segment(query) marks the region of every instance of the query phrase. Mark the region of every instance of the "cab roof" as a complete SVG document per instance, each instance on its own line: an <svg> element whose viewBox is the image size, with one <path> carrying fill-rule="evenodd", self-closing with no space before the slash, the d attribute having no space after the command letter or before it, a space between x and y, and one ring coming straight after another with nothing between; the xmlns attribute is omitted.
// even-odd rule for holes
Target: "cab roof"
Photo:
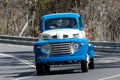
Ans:
<svg viewBox="0 0 120 80"><path fill-rule="evenodd" d="M47 19L62 18L76 18L80 17L80 15L76 13L55 13L53 14L48 14L43 16L42 18L46 20Z"/></svg>

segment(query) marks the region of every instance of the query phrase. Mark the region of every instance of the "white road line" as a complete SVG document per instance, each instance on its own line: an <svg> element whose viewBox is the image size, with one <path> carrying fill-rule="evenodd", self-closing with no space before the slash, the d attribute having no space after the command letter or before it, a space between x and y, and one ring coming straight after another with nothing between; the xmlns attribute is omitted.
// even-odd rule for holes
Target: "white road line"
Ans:
<svg viewBox="0 0 120 80"><path fill-rule="evenodd" d="M0 57L13 57L13 56L1 53L0 52Z"/></svg>
<svg viewBox="0 0 120 80"><path fill-rule="evenodd" d="M31 67L35 68L35 67L32 62L31 62L27 60L23 59L10 55L2 53L0 53L0 58L3 57L9 57L17 60L21 62L30 66ZM20 80L30 78L28 77L21 77L19 78L15 78L11 80ZM33 76L36 72L32 74L29 76Z"/></svg>
<svg viewBox="0 0 120 80"><path fill-rule="evenodd" d="M118 77L120 77L120 74L116 74L118 75L115 75L104 78L98 79L101 80L107 80L112 79Z"/></svg>
<svg viewBox="0 0 120 80"><path fill-rule="evenodd" d="M0 57L9 57L17 60L21 62L30 66L31 67L35 68L34 64L31 62L27 60L19 58L15 56L10 55L2 53L0 53Z"/></svg>

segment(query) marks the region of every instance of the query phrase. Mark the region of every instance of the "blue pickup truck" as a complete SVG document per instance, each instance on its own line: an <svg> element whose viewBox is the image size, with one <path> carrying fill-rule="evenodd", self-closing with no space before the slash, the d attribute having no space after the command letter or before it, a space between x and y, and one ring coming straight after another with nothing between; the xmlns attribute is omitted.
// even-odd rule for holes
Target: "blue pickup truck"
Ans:
<svg viewBox="0 0 120 80"><path fill-rule="evenodd" d="M81 71L83 72L87 72L89 68L90 69L94 69L94 49L92 44L89 44L88 39L87 41L86 36L84 30L84 25L82 21L82 19L80 15L76 13L54 13L56 14L52 14L44 15L41 20L41 24L40 29L41 33L39 37L39 41L38 41L34 44L35 60L36 66L36 70L38 75L45 74L49 73L50 71L50 65L63 64L64 62L64 66L66 64L73 64L75 63L80 64Z"/></svg>

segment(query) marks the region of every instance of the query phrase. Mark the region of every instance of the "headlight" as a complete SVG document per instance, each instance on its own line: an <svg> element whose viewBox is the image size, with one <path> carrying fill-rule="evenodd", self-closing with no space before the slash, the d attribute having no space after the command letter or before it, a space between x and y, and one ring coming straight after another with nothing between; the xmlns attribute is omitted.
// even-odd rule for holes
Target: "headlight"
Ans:
<svg viewBox="0 0 120 80"><path fill-rule="evenodd" d="M50 51L50 47L47 43L47 45L43 45L41 48L41 51L45 53L49 53Z"/></svg>
<svg viewBox="0 0 120 80"><path fill-rule="evenodd" d="M72 46L74 50L78 50L80 48L80 44L78 43L73 43Z"/></svg>

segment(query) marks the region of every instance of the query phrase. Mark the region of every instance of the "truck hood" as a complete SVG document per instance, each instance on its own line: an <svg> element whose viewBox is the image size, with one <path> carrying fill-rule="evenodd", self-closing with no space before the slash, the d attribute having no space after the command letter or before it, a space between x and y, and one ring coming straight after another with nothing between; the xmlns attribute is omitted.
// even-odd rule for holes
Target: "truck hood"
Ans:
<svg viewBox="0 0 120 80"><path fill-rule="evenodd" d="M80 30L82 31L75 29L57 29L55 30L49 30L42 33L41 32L41 37L44 39L57 39L70 38L77 38L75 37L80 38L85 38L85 34L84 30Z"/></svg>

